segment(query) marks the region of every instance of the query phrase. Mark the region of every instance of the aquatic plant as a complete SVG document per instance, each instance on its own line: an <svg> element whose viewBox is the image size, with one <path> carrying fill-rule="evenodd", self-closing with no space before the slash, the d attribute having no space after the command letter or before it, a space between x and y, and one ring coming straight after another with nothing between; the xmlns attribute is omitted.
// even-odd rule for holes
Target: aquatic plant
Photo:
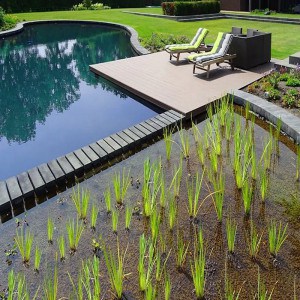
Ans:
<svg viewBox="0 0 300 300"><path fill-rule="evenodd" d="M240 288L238 292L235 291L231 282L228 277L227 270L227 264L225 264L225 299L228 300L238 300L239 298L242 287L242 285Z"/></svg>
<svg viewBox="0 0 300 300"><path fill-rule="evenodd" d="M188 132L184 129L183 130L182 125L181 123L181 127L179 131L179 135L181 143L181 150L184 157L184 158L188 159L190 154L190 141Z"/></svg>
<svg viewBox="0 0 300 300"><path fill-rule="evenodd" d="M37 273L39 271L40 265L41 260L42 252L38 246L36 246L35 251L34 269Z"/></svg>
<svg viewBox="0 0 300 300"><path fill-rule="evenodd" d="M150 163L150 159L149 158L144 160L143 171L143 179L142 196L144 200L148 195L149 193L149 185L151 178L152 167Z"/></svg>
<svg viewBox="0 0 300 300"><path fill-rule="evenodd" d="M182 163L182 158L180 155L180 159L179 164L173 171L173 176L169 189L171 189L173 187L175 197L179 197L181 181L182 177L182 170L183 172Z"/></svg>
<svg viewBox="0 0 300 300"><path fill-rule="evenodd" d="M237 226L236 222L229 217L226 221L226 233L228 249L229 253L234 253L235 246L235 242L237 230Z"/></svg>
<svg viewBox="0 0 300 300"><path fill-rule="evenodd" d="M222 222L223 214L223 207L225 188L225 176L221 170L213 180L214 193L213 200L214 205L217 216L218 221L221 222Z"/></svg>
<svg viewBox="0 0 300 300"><path fill-rule="evenodd" d="M57 268L55 265L53 277L49 274L45 277L43 285L43 289L44 293L43 300L57 300L58 286L58 273Z"/></svg>
<svg viewBox="0 0 300 300"><path fill-rule="evenodd" d="M120 172L114 174L113 181L115 196L117 204L122 205L127 192L128 188L130 184L130 172L129 170L126 175L125 168L124 168L122 172L122 179Z"/></svg>
<svg viewBox="0 0 300 300"><path fill-rule="evenodd" d="M111 213L112 208L111 203L111 193L109 185L104 192L104 197L106 208L107 214Z"/></svg>
<svg viewBox="0 0 300 300"><path fill-rule="evenodd" d="M207 115L209 119L209 121L212 121L213 115L214 114L213 111L213 106L214 105L210 104L207 106L206 113L207 111Z"/></svg>
<svg viewBox="0 0 300 300"><path fill-rule="evenodd" d="M264 282L261 280L259 268L258 269L257 286L257 292L255 296L255 299L262 300L271 300L272 298L273 292L275 288L276 282L271 292L269 294L268 291L266 289Z"/></svg>
<svg viewBox="0 0 300 300"><path fill-rule="evenodd" d="M270 254L276 257L286 239L287 239L288 235L286 233L288 225L287 223L285 227L282 227L282 225L281 220L278 225L278 227L274 220L271 220L271 221L268 227L269 248Z"/></svg>
<svg viewBox="0 0 300 300"><path fill-rule="evenodd" d="M77 192L73 187L73 189L71 197L73 201L77 212L80 219L86 219L89 205L90 197L90 191L86 189L82 189L80 192L80 188L78 184L77 188Z"/></svg>
<svg viewBox="0 0 300 300"><path fill-rule="evenodd" d="M122 298L123 288L123 281L125 277L124 263L127 250L127 247L124 252L121 253L119 243L117 243L117 255L113 254L111 250L104 247L104 255L106 266L107 268L110 281L111 287L115 293L117 299L121 299Z"/></svg>
<svg viewBox="0 0 300 300"><path fill-rule="evenodd" d="M114 233L117 233L118 224L119 216L119 212L116 210L112 210L112 228Z"/></svg>
<svg viewBox="0 0 300 300"><path fill-rule="evenodd" d="M171 284L170 275L166 272L165 272L164 289L164 298L165 300L169 300L171 295L172 286Z"/></svg>
<svg viewBox="0 0 300 300"><path fill-rule="evenodd" d="M205 286L205 266L206 262L205 251L199 251L197 254L196 250L194 254L194 259L191 263L191 269L193 282L197 299L202 299L204 298Z"/></svg>
<svg viewBox="0 0 300 300"><path fill-rule="evenodd" d="M66 256L65 255L65 239L63 235L61 235L57 240L60 256L60 260L62 261L64 260Z"/></svg>
<svg viewBox="0 0 300 300"><path fill-rule="evenodd" d="M165 145L166 153L166 157L168 161L170 160L171 156L173 142L172 138L173 130L172 130L168 128L166 129L164 129L163 134Z"/></svg>
<svg viewBox="0 0 300 300"><path fill-rule="evenodd" d="M16 231L16 235L14 239L20 253L22 257L23 263L26 264L29 262L30 258L31 250L33 242L34 237L33 236L28 229L24 233L24 230L22 226L20 230L17 229Z"/></svg>
<svg viewBox="0 0 300 300"><path fill-rule="evenodd" d="M77 217L76 226L74 220L75 219L69 219L69 220L66 225L67 232L68 236L69 243L69 247L72 252L74 252L77 250L79 243L81 237L84 229L84 226L82 222L81 223Z"/></svg>
<svg viewBox="0 0 300 300"><path fill-rule="evenodd" d="M217 116L215 116L212 121L213 127L212 126L213 131L212 135L210 137L211 146L217 155L218 156L220 156L222 151L222 141L221 132L219 124L219 115Z"/></svg>
<svg viewBox="0 0 300 300"><path fill-rule="evenodd" d="M246 120L249 120L250 118L250 104L248 101L245 106L245 116Z"/></svg>
<svg viewBox="0 0 300 300"><path fill-rule="evenodd" d="M130 225L132 217L133 209L133 208L129 206L126 206L125 213L125 229L128 230L130 229Z"/></svg>
<svg viewBox="0 0 300 300"><path fill-rule="evenodd" d="M156 299L156 290L152 285L150 281L149 283L146 290L145 291L145 300L152 300Z"/></svg>
<svg viewBox="0 0 300 300"><path fill-rule="evenodd" d="M256 259L258 254L260 245L262 240L263 232L260 236L257 232L255 225L254 225L252 220L251 219L250 226L250 233L248 243L249 252L250 256L252 259Z"/></svg>
<svg viewBox="0 0 300 300"><path fill-rule="evenodd" d="M176 265L179 270L183 270L184 268L185 263L189 247L189 243L187 244L186 244L183 239L182 233L178 232L177 237L177 244L176 261Z"/></svg>
<svg viewBox="0 0 300 300"><path fill-rule="evenodd" d="M173 195L169 195L169 202L168 213L169 229L172 231L174 227L177 217L177 205L175 197Z"/></svg>
<svg viewBox="0 0 300 300"><path fill-rule="evenodd" d="M14 298L14 292L16 284L16 278L14 272L14 271L15 270L11 269L8 274L8 287L7 296L7 300L13 300Z"/></svg>
<svg viewBox="0 0 300 300"><path fill-rule="evenodd" d="M256 151L254 145L252 145L251 150L251 176L253 180L256 180L257 178L257 166L256 155Z"/></svg>
<svg viewBox="0 0 300 300"><path fill-rule="evenodd" d="M98 216L99 210L95 203L93 203L91 211L91 228L95 230L96 226L96 224Z"/></svg>
<svg viewBox="0 0 300 300"><path fill-rule="evenodd" d="M196 147L197 155L200 163L203 167L205 160L205 155L203 147L203 144L199 142Z"/></svg>
<svg viewBox="0 0 300 300"><path fill-rule="evenodd" d="M53 242L54 225L54 223L52 219L53 218L48 217L47 224L47 230L48 242L51 243Z"/></svg>
<svg viewBox="0 0 300 300"><path fill-rule="evenodd" d="M161 218L159 212L158 213L157 208L155 204L153 210L153 211L151 215L150 216L150 224L152 240L155 241L157 240L158 235L160 226Z"/></svg>
<svg viewBox="0 0 300 300"><path fill-rule="evenodd" d="M199 207L200 193L201 189L205 171L203 171L202 174L201 178L199 178L199 174L197 171L195 178L191 178L193 179L191 181L187 180L188 203L188 211L190 218L196 218L199 209L202 204Z"/></svg>
<svg viewBox="0 0 300 300"><path fill-rule="evenodd" d="M266 170L270 170L271 169L271 165L272 147L272 137L270 137L268 141L265 142L265 144L263 152L261 156L260 162L264 161L264 167Z"/></svg>
<svg viewBox="0 0 300 300"><path fill-rule="evenodd" d="M166 196L165 183L165 179L163 171L160 177L160 206L163 208L167 207L166 206Z"/></svg>
<svg viewBox="0 0 300 300"><path fill-rule="evenodd" d="M231 139L232 133L233 119L234 121L233 113L229 112L231 113L228 113L226 118L225 121L225 139L228 141L232 140Z"/></svg>
<svg viewBox="0 0 300 300"><path fill-rule="evenodd" d="M261 198L264 203L265 199L267 192L269 183L267 170L263 168L262 169L260 172L260 186Z"/></svg>
<svg viewBox="0 0 300 300"><path fill-rule="evenodd" d="M253 189L251 186L251 185L248 180L246 180L243 186L242 191L242 195L244 207L244 212L247 217L250 213L251 206L252 202L253 193Z"/></svg>
<svg viewBox="0 0 300 300"><path fill-rule="evenodd" d="M212 148L209 155L210 158L211 168L213 171L215 175L218 171L219 162L217 152L213 149L215 148Z"/></svg>
<svg viewBox="0 0 300 300"><path fill-rule="evenodd" d="M194 138L195 141L197 145L199 144L201 139L202 139L202 136L198 128L194 122L193 121L192 119L192 130Z"/></svg>

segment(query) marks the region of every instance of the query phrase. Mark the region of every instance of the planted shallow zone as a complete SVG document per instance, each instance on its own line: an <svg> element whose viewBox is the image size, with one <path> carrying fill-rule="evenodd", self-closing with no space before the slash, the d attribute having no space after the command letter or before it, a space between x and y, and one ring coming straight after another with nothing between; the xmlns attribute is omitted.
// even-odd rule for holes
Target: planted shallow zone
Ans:
<svg viewBox="0 0 300 300"><path fill-rule="evenodd" d="M196 299L193 276L199 275L198 293L201 293L201 278L205 280L204 293L206 299L225 299L226 287L228 295L231 286L236 295L240 290L240 299L258 299L258 279L261 287L265 286L269 294L274 290L272 299L295 299L299 296L300 242L298 201L299 197L299 184L296 179L299 163L292 143L274 129L270 135L268 125L258 120L253 124L254 118L246 109L246 114L251 116L252 122L240 116L239 112L233 113L230 107L223 106L221 112L191 128L172 134L171 139L172 150L170 160L166 158L166 145L170 137L166 132L165 139L80 184L79 189L69 190L14 220L1 225L1 238L0 265L2 277L6 279L10 270L24 274L32 296L39 286L38 298L42 298L46 289L45 280L53 288L54 271L57 267L58 297L70 299L96 299L86 295L86 290L94 292L95 278L99 279L101 287L101 299L113 299L117 293L111 288L104 253L124 254L124 268L121 273L124 278L122 294L126 299L144 299L145 295L140 290L145 282L142 277L146 278L147 299L165 299L165 288L170 277L171 289L171 299ZM33 234L33 250L28 264L24 267L18 248L13 246L15 233L22 234L22 229ZM88 202L87 219L79 222L84 228L76 251L70 254L66 224L80 217L85 217L85 206ZM278 253L270 254L268 238L268 229L272 223L281 228L283 243ZM251 258L248 248L251 228L255 228L260 241L256 258ZM66 259L61 262L57 239L63 235L66 241ZM42 252L39 272L34 272L34 249L36 244ZM234 246L229 254L227 240L227 227L236 231ZM48 243L47 229L48 217L54 222L53 243ZM247 213L244 203L247 188L253 187L253 197ZM84 298L70 296L72 291L71 277L77 293L82 286ZM125 229L127 208L133 209L129 230ZM99 208L95 230L91 229L92 211ZM107 190L110 186L112 213L107 214ZM143 233L148 242L145 251L140 247ZM261 190L265 178L268 182L264 199ZM244 172L242 183L236 179L241 167ZM93 268L90 263L86 268L86 259L92 260L95 253L99 260L94 259ZM223 209L218 221L216 210L218 202ZM220 178L224 178L224 185L215 186ZM156 290L156 296L150 297L151 287ZM113 233L113 221L117 217L118 221ZM6 287L8 282L3 279L1 289ZM113 183L121 195L116 197ZM214 157L218 162L214 173ZM199 197L195 197L197 189L200 188ZM237 189L237 183L243 186L242 190ZM116 205L116 198L124 204ZM221 154L215 156L221 145ZM204 153L204 165L200 163ZM75 208L75 204L80 208L78 213ZM161 273L157 271L159 261ZM220 126L223 119L226 126ZM256 170L256 180L252 180ZM83 267L82 277L78 277ZM176 266L180 260L181 268ZM188 159L181 157L188 154ZM180 248L183 254L180 259Z"/></svg>
<svg viewBox="0 0 300 300"><path fill-rule="evenodd" d="M123 30L115 28L87 23L60 23L27 25L21 33L0 40L0 72L1 76L0 87L0 147L1 151L0 164L0 179L5 179L91 143L156 115L160 110L150 106L146 106L144 102L130 95L106 80L98 77L89 71L89 65L134 56L131 46L129 34Z"/></svg>

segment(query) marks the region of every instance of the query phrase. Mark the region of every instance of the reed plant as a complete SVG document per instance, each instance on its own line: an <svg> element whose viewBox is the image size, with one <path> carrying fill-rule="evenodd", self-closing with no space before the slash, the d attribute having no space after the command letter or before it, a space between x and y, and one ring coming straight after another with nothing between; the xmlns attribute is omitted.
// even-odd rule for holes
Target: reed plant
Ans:
<svg viewBox="0 0 300 300"><path fill-rule="evenodd" d="M157 208L155 204L153 212L150 216L150 224L152 240L155 241L157 240L159 232L161 220L161 216L157 210Z"/></svg>
<svg viewBox="0 0 300 300"><path fill-rule="evenodd" d="M179 197L181 181L182 177L182 173L183 169L182 164L182 158L180 155L180 160L178 165L173 171L173 177L170 185L169 190L173 187L175 197Z"/></svg>
<svg viewBox="0 0 300 300"><path fill-rule="evenodd" d="M72 195L71 197L73 201L78 215L80 219L86 219L89 205L90 199L90 191L86 189L84 189L80 190L80 186L78 185L76 191L73 187Z"/></svg>
<svg viewBox="0 0 300 300"><path fill-rule="evenodd" d="M49 274L48 273L44 280L43 289L44 293L43 300L56 300L59 298L57 297L58 291L58 273L57 268L55 265L53 277Z"/></svg>
<svg viewBox="0 0 300 300"><path fill-rule="evenodd" d="M24 230L22 226L21 229L17 230L19 229L16 230L16 235L14 239L22 258L24 264L25 264L29 263L31 252L33 241L34 237L33 236L28 229L24 233Z"/></svg>
<svg viewBox="0 0 300 300"><path fill-rule="evenodd" d="M204 166L205 160L205 155L203 147L203 144L199 142L197 145L196 149L197 153L197 156L201 165Z"/></svg>
<svg viewBox="0 0 300 300"><path fill-rule="evenodd" d="M219 162L218 155L214 148L212 148L209 155L210 159L211 168L213 171L215 175L218 171Z"/></svg>
<svg viewBox="0 0 300 300"><path fill-rule="evenodd" d="M260 190L262 202L264 202L268 191L269 181L268 177L268 173L266 169L262 168L260 172Z"/></svg>
<svg viewBox="0 0 300 300"><path fill-rule="evenodd" d="M142 194L143 200L149 193L149 189L150 189L149 185L151 180L152 166L151 166L149 158L144 161L143 170L143 181Z"/></svg>
<svg viewBox="0 0 300 300"><path fill-rule="evenodd" d="M228 300L239 300L242 287L240 288L238 292L235 291L231 282L228 277L227 270L227 265L225 265L225 299Z"/></svg>
<svg viewBox="0 0 300 300"><path fill-rule="evenodd" d="M120 251L119 241L117 244L117 255L114 254L111 250L104 247L104 255L106 266L107 268L110 281L111 287L114 292L117 299L122 299L123 289L123 283L125 276L124 263L126 255L127 249L127 247L124 252Z"/></svg>
<svg viewBox="0 0 300 300"><path fill-rule="evenodd" d="M164 289L164 300L170 300L171 294L172 286L170 278L170 275L166 272L165 272Z"/></svg>
<svg viewBox="0 0 300 300"><path fill-rule="evenodd" d="M53 242L54 225L54 223L52 219L53 218L48 217L47 224L47 230L48 242L52 244Z"/></svg>
<svg viewBox="0 0 300 300"><path fill-rule="evenodd" d="M248 101L245 106L245 116L246 120L249 120L250 118L250 104Z"/></svg>
<svg viewBox="0 0 300 300"><path fill-rule="evenodd" d="M189 243L187 244L184 242L182 233L178 232L177 237L177 245L176 260L176 264L177 268L181 271L185 268L184 267L186 260L188 252L189 247Z"/></svg>
<svg viewBox="0 0 300 300"><path fill-rule="evenodd" d="M155 300L157 295L156 288L152 286L151 282L149 282L149 283L146 290L145 291L145 300Z"/></svg>
<svg viewBox="0 0 300 300"><path fill-rule="evenodd" d="M252 145L251 150L251 176L253 180L256 180L257 178L257 169L256 152L255 147L256 146Z"/></svg>
<svg viewBox="0 0 300 300"><path fill-rule="evenodd" d="M249 252L250 256L253 260L257 259L257 257L262 239L263 233L260 236L257 232L255 225L254 225L252 220L251 219L250 226L250 233L248 243Z"/></svg>
<svg viewBox="0 0 300 300"><path fill-rule="evenodd" d="M272 220L271 221L268 227L269 248L270 254L275 257L277 256L281 248L288 236L287 231L288 224L287 224L283 227L281 220L277 225L276 221Z"/></svg>
<svg viewBox="0 0 300 300"><path fill-rule="evenodd" d="M235 174L235 178L237 187L239 190L243 188L244 184L247 182L248 174L249 167L251 162L251 158L247 159L249 160L241 160L241 158L236 166Z"/></svg>
<svg viewBox="0 0 300 300"><path fill-rule="evenodd" d="M216 115L213 119L213 133L210 138L211 145L218 157L219 155L220 157L222 150L222 140L220 127L219 123L219 119Z"/></svg>
<svg viewBox="0 0 300 300"><path fill-rule="evenodd" d="M122 205L126 195L128 188L130 184L130 171L129 171L126 173L125 167L122 172L122 177L120 172L114 174L113 181L115 195L116 201L118 205Z"/></svg>
<svg viewBox="0 0 300 300"><path fill-rule="evenodd" d="M181 150L184 157L184 158L188 159L190 154L190 140L188 132L184 129L183 130L182 125L181 123L181 127L179 131L179 135L181 144Z"/></svg>
<svg viewBox="0 0 300 300"><path fill-rule="evenodd" d="M165 274L166 266L167 262L171 253L171 249L168 254L164 260L163 265L162 262L162 257L160 253L161 253L158 247L156 247L155 250L155 255L156 255L155 259L156 263L156 267L155 278L157 282L161 282L161 281L163 274L164 272Z"/></svg>
<svg viewBox="0 0 300 300"><path fill-rule="evenodd" d="M36 291L34 295L30 297L30 296L26 282L25 275L23 274L18 274L17 279L17 288L15 292L15 298L13 299L22 300L34 300L37 298L39 291L39 287ZM6 298L4 299L8 299L10 298Z"/></svg>
<svg viewBox="0 0 300 300"><path fill-rule="evenodd" d="M210 103L207 107L207 111L206 109L207 113L208 116L209 120L209 121L213 121L212 120L214 114L213 109L213 105L211 104Z"/></svg>
<svg viewBox="0 0 300 300"><path fill-rule="evenodd" d="M255 296L255 299L262 300L271 300L275 287L276 283L270 293L266 290L266 287L263 281L261 280L259 268L258 269L257 286L257 292Z"/></svg>
<svg viewBox="0 0 300 300"><path fill-rule="evenodd" d="M173 130L169 129L164 129L163 134L165 145L166 153L166 157L168 161L170 160L171 156L173 142L172 138Z"/></svg>
<svg viewBox="0 0 300 300"><path fill-rule="evenodd" d="M226 221L226 233L228 249L228 252L232 254L234 253L235 246L235 242L237 230L237 225L235 221L229 217Z"/></svg>
<svg viewBox="0 0 300 300"><path fill-rule="evenodd" d="M168 216L169 228L171 232L173 230L176 222L177 214L177 205L175 197L173 195L169 195L169 199Z"/></svg>
<svg viewBox="0 0 300 300"><path fill-rule="evenodd" d="M217 218L220 223L222 222L223 214L223 206L225 190L225 176L222 171L217 174L217 175L213 180L214 193L213 200L214 205L217 216Z"/></svg>
<svg viewBox="0 0 300 300"><path fill-rule="evenodd" d="M42 253L42 252L38 246L36 246L35 251L34 267L34 270L37 272L39 272L41 259Z"/></svg>
<svg viewBox="0 0 300 300"><path fill-rule="evenodd" d="M206 262L205 251L199 251L197 254L196 250L194 254L194 259L191 263L191 269L193 282L197 299L202 299L204 298L205 290L205 281L206 283L205 274L205 266Z"/></svg>
<svg viewBox="0 0 300 300"><path fill-rule="evenodd" d="M199 130L199 129L193 121L192 119L192 130L194 138L196 144L198 145L203 137L202 136Z"/></svg>
<svg viewBox="0 0 300 300"><path fill-rule="evenodd" d="M63 235L61 235L57 240L60 256L60 260L62 261L65 260L66 256L65 249L65 239Z"/></svg>
<svg viewBox="0 0 300 300"><path fill-rule="evenodd" d="M266 170L270 170L271 169L271 165L272 149L272 137L270 137L268 141L265 142L264 150L263 151L260 161L260 163L264 162L264 167Z"/></svg>
<svg viewBox="0 0 300 300"><path fill-rule="evenodd" d="M156 204L156 200L157 194L149 189L148 190L147 194L146 191L143 200L143 211L144 215L148 218L152 215L154 208Z"/></svg>
<svg viewBox="0 0 300 300"><path fill-rule="evenodd" d="M249 216L251 208L252 201L253 195L253 189L251 185L248 180L246 180L243 186L242 191L242 196L244 207L244 212L246 216Z"/></svg>
<svg viewBox="0 0 300 300"><path fill-rule="evenodd" d="M112 209L112 229L114 233L117 233L118 229L119 213L118 211L114 209L113 211Z"/></svg>
<svg viewBox="0 0 300 300"><path fill-rule="evenodd" d="M164 174L163 171L160 177L160 206L163 208L167 207L166 206L166 197L165 180Z"/></svg>
<svg viewBox="0 0 300 300"><path fill-rule="evenodd" d="M66 225L67 233L68 234L69 246L71 252L75 252L77 250L82 234L84 230L84 226L82 222L81 223L77 217L76 224L76 226L74 220L74 219L68 221Z"/></svg>
<svg viewBox="0 0 300 300"><path fill-rule="evenodd" d="M129 206L126 206L125 215L125 228L126 230L130 230L130 226L133 212L133 208Z"/></svg>
<svg viewBox="0 0 300 300"><path fill-rule="evenodd" d="M233 118L233 113L229 112L227 115L226 119L225 120L225 139L228 141L230 141L232 136L232 130L233 122L234 116Z"/></svg>
<svg viewBox="0 0 300 300"><path fill-rule="evenodd" d="M111 194L110 187L108 186L105 191L104 193L104 197L106 208L107 214L111 213L112 208L111 201Z"/></svg>
<svg viewBox="0 0 300 300"><path fill-rule="evenodd" d="M199 178L199 174L197 171L195 178L191 178L193 179L191 181L187 180L188 204L188 211L190 218L196 218L198 211L200 207L199 204L201 188L202 188L202 184L205 172L203 170L201 178Z"/></svg>
<svg viewBox="0 0 300 300"><path fill-rule="evenodd" d="M95 230L98 216L99 210L95 203L93 203L91 211L91 227L94 231Z"/></svg>
<svg viewBox="0 0 300 300"><path fill-rule="evenodd" d="M16 282L17 281L16 278L14 271L14 269L11 269L8 274L8 281L7 286L8 284L7 292L7 296L6 294L7 300L13 300L14 298Z"/></svg>

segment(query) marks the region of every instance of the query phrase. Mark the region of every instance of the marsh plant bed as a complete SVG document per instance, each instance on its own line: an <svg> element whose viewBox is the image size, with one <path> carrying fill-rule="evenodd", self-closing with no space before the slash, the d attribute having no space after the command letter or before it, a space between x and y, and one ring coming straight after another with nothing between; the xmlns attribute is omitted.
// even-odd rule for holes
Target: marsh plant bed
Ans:
<svg viewBox="0 0 300 300"><path fill-rule="evenodd" d="M300 69L298 68L289 71L285 68L281 68L280 71L272 71L264 77L258 81L251 84L246 88L244 90L250 93L258 96L274 103L289 110L290 112L299 117L300 117Z"/></svg>
<svg viewBox="0 0 300 300"><path fill-rule="evenodd" d="M269 299L297 299L299 295L300 260L299 203L299 156L295 155L295 146L281 135L279 129L269 128L250 113L248 108L243 112L247 119L242 116L239 107L235 111L230 101L224 99L214 116L212 107L208 110L209 118L189 128L183 128L177 133L165 132L164 139L133 156L93 177L22 215L1 225L0 262L2 299L16 299L28 290L32 300L37 290L38 299L171 299L234 299L240 293L240 299L262 299L263 294L272 295ZM32 242L31 252L19 253L27 240L27 250Z"/></svg>

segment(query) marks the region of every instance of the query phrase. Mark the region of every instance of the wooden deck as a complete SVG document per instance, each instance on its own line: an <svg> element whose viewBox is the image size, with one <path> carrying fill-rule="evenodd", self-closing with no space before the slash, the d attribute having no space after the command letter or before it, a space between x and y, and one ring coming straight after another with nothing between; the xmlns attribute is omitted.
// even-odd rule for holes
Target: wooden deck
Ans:
<svg viewBox="0 0 300 300"><path fill-rule="evenodd" d="M169 61L169 55L165 52L160 52L156 53L109 62L92 65L90 67L91 71L111 81L135 94L140 97L157 105L165 109L173 109L185 115L191 114L195 115L204 111L206 105L218 99L227 93L240 88L262 77L264 72L270 68L269 64L251 71L247 71L236 69L233 72L227 64L223 64L223 67L212 66L209 79L206 78L206 72L197 70L197 75L192 74L193 66L183 59L186 57L183 53L181 60L177 65L175 61Z"/></svg>

